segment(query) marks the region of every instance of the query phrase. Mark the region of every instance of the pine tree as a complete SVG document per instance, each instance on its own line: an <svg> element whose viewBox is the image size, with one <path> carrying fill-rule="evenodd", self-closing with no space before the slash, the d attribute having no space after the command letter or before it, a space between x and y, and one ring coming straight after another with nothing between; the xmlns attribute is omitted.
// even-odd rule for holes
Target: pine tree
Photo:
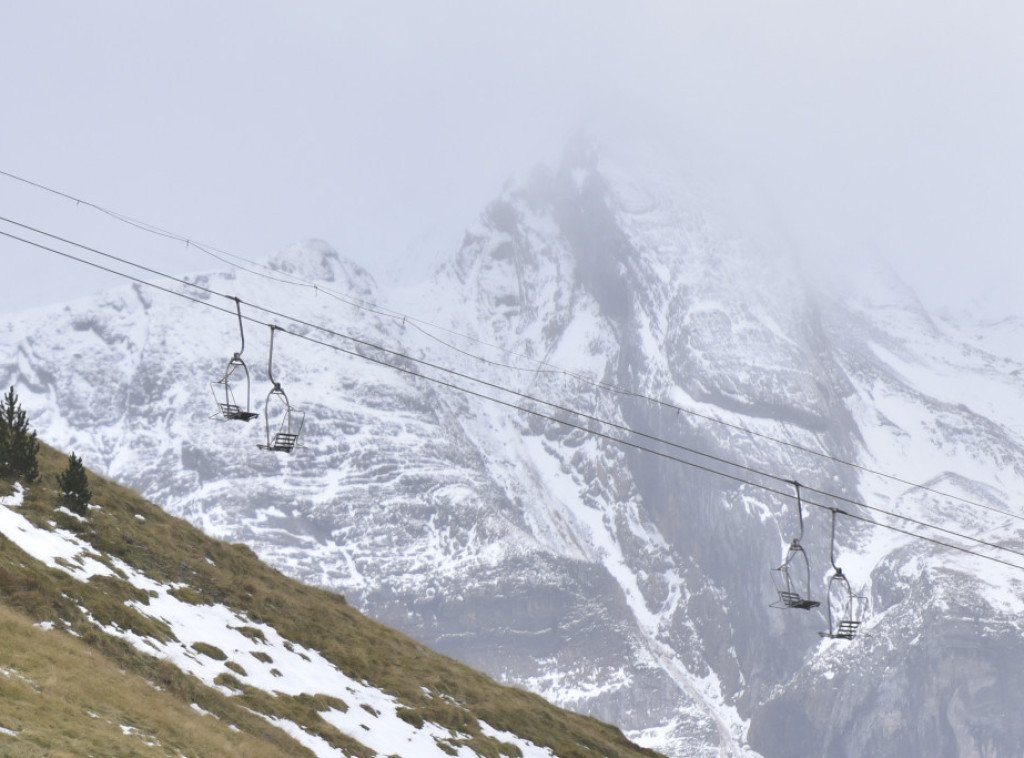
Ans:
<svg viewBox="0 0 1024 758"><path fill-rule="evenodd" d="M12 384L7 394L0 401L0 478L19 479L27 483L35 481L39 475L37 458L39 447L35 431L30 431L26 413L21 408Z"/></svg>
<svg viewBox="0 0 1024 758"><path fill-rule="evenodd" d="M88 485L87 472L80 458L73 453L69 456L68 467L64 472L58 475L58 485L60 493L60 503L79 515L86 515L88 511L88 505L92 495Z"/></svg>

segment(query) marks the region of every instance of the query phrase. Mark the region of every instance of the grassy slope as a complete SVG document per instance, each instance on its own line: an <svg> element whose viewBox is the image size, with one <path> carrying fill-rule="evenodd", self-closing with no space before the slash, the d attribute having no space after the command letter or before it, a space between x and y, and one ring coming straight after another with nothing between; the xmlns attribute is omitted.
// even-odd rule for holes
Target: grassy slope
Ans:
<svg viewBox="0 0 1024 758"><path fill-rule="evenodd" d="M512 755L517 751L480 733L476 719L553 749L559 756L655 756L628 742L617 728L554 707L535 695L500 685L483 675L361 615L336 594L301 585L261 563L247 547L218 542L112 482L91 475L92 500L103 507L91 512L86 525L56 510L56 475L67 466L66 456L44 446L39 456L41 477L28 491L22 513L40 526L52 521L77 533L102 553L113 555L161 583L186 582L189 602L214 602L247 612L252 620L273 626L287 639L318 651L355 680L364 680L402 700L408 708L403 717L412 723L425 719L472 735L470 745L484 756ZM309 755L308 751L248 709L289 716L353 755L371 754L316 715L330 705L320 699L278 697L243 687L235 697L227 697L174 667L99 631L78 609L83 605L99 620L153 636L164 634L156 623L123 605L137 590L111 576L82 583L31 559L6 540L0 540L0 601L36 622L49 621L80 636L81 640L41 630L8 613L0 619L23 631L27 646L23 665L0 656L0 667L13 667L27 679L0 675L0 687L19 687L26 696L25 680L50 682L60 718L42 719L40 705L15 715L0 689L0 727L23 729L19 755L95 754L100 755L165 755L161 748L149 748L137 733L124 736L118 724L129 724L167 746L188 744L187 755ZM156 699L133 697L119 704L90 690L62 687L65 676L94 681L130 681ZM63 654L82 663L80 669L55 665L48 674L44 657L59 646ZM188 707L192 702L221 718L211 719ZM107 746L110 735L121 740L118 750ZM32 729L4 722L16 716ZM71 744L72 739L90 739L87 744ZM9 487L0 481L0 495ZM233 723L242 733L227 729Z"/></svg>
<svg viewBox="0 0 1024 758"><path fill-rule="evenodd" d="M138 675L120 669L114 661L72 636L36 628L24 615L0 605L0 728L0 753L8 758L136 755L275 756L304 754L297 745L281 748L250 735L230 730L224 722L201 714L170 694L155 688Z"/></svg>

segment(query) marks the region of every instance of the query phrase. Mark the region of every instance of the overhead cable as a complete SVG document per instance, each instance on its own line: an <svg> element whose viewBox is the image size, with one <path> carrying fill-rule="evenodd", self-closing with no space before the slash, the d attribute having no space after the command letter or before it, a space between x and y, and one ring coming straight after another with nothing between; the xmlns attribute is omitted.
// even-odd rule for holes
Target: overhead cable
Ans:
<svg viewBox="0 0 1024 758"><path fill-rule="evenodd" d="M521 405L394 363L299 333L281 329L294 337L416 377L482 399L541 418L638 450L786 498L794 498L791 493L714 468L605 432ZM791 480L691 448L579 411L552 403L503 386L430 363L286 314L277 312L248 302L250 307L330 335L467 380L476 382L488 388L502 392L573 415L583 420L603 425L763 477L780 483L791 484ZM807 491L838 500L923 528L933 530L989 548L1024 557L1023 553L1004 546L822 490L803 485ZM0 230L0 235L87 265L224 313L235 315L234 311L71 254ZM1024 566L947 542L845 511L840 512L851 518L1024 571ZM157 271L162 276L180 284L238 302L236 298ZM99 253L149 272L155 271L110 254ZM828 510L837 510L832 506L804 499L805 504ZM278 328L275 324L244 316L251 323Z"/></svg>
<svg viewBox="0 0 1024 758"><path fill-rule="evenodd" d="M721 419L715 416L668 402L639 392L589 378L583 375L452 330L382 306L338 293L330 288L276 270L241 256L198 242L191 238L162 228L0 169L0 175L96 210L141 230L194 247L216 259L259 277L324 293L351 306L408 324L429 338L461 354L489 365L539 374L561 374L601 390L636 399L713 423L841 465L906 486L1019 520L1024 520L1022 515L871 468L863 464ZM437 329L536 364L545 368L531 369L490 360L461 349L430 333L423 326ZM245 268L220 256L245 262L254 268ZM32 228L7 219L0 219L27 229ZM274 273L268 274L257 270L258 267Z"/></svg>

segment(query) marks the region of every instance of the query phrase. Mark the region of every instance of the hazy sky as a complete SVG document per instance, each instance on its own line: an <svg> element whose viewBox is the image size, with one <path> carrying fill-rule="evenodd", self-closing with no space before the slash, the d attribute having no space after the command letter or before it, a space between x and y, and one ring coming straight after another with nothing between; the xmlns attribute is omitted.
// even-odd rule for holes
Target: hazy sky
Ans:
<svg viewBox="0 0 1024 758"><path fill-rule="evenodd" d="M932 303L957 305L983 296L1021 315L1024 238L1024 3L929 0L759 1L546 0L431 2L191 0L168 2L11 0L0 5L0 169L247 257L261 258L303 238L321 237L383 278L407 259L448 251L509 176L540 162L554 163L570 137L584 128L611 146L664 145L665 164L700 177L719 177L760 214L770 213L807 254L871 254L887 260ZM134 232L89 210L0 176L0 214L175 273L222 267L197 251ZM123 283L1 237L2 277L17 276L17 288L4 287L0 310L15 310Z"/></svg>

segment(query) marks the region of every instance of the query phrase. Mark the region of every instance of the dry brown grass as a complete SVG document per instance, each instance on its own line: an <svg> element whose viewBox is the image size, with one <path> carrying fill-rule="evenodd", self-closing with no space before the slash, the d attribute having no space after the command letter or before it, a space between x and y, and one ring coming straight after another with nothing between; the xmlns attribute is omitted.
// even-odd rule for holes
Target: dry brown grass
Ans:
<svg viewBox="0 0 1024 758"><path fill-rule="evenodd" d="M200 713L173 695L158 690L140 676L120 669L114 662L79 639L56 631L45 631L33 625L24 615L0 605L0 709L0 754L14 758L33 756L135 755L140 756L164 756L174 754L213 756L245 755L270 757L305 754L270 745L257 736L231 730L227 723Z"/></svg>

